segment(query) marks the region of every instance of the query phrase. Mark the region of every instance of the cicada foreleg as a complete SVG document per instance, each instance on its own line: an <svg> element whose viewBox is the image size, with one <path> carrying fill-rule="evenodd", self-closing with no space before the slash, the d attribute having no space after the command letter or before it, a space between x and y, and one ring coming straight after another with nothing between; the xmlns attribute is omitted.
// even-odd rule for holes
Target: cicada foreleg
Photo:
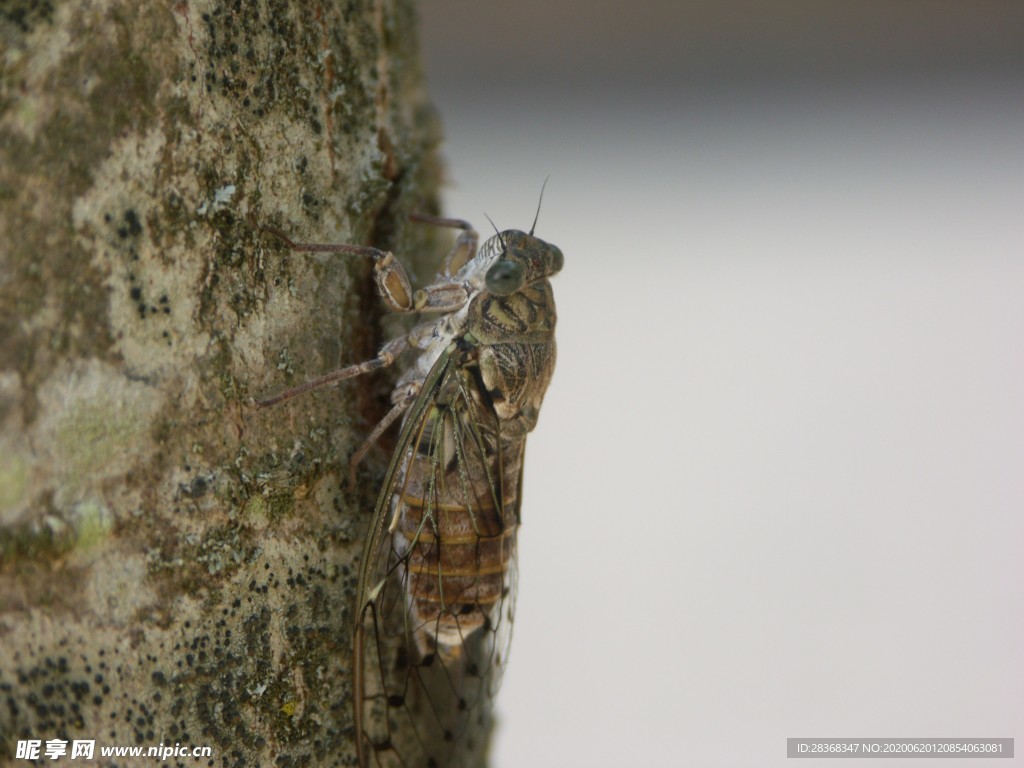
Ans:
<svg viewBox="0 0 1024 768"><path fill-rule="evenodd" d="M262 230L280 239L293 251L312 253L341 253L368 257L374 260L374 278L381 296L389 310L402 313L415 311L411 284L405 266L389 251L383 251L373 247L347 244L303 243L295 242L277 228L264 226Z"/></svg>

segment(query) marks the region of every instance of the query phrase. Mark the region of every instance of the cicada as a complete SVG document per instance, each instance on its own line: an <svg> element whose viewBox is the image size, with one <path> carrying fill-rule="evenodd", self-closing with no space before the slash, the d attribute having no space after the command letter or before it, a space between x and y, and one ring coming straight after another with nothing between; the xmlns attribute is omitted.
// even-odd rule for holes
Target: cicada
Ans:
<svg viewBox="0 0 1024 768"><path fill-rule="evenodd" d="M353 458L353 466L394 422L401 420L400 434L382 484L365 543L358 582L354 647L354 721L360 766L472 766L482 762L490 709L508 659L516 591L516 535L520 520L525 439L534 427L554 369L556 311L549 279L563 268L562 251L532 234L516 230L499 231L478 247L478 233L465 221L414 215L416 220L462 230L431 284L413 293L406 271L392 253L362 246L295 243L273 229L293 250L362 254L375 259L375 282L388 310L420 316L410 331L386 343L374 359L336 371L259 403L266 406L308 390L389 366L407 352L418 355L392 391L392 408Z"/></svg>

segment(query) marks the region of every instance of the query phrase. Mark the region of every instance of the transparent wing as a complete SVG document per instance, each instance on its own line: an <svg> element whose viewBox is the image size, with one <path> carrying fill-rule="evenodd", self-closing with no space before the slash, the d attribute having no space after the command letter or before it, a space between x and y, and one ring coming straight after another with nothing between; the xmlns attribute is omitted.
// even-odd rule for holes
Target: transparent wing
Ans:
<svg viewBox="0 0 1024 768"><path fill-rule="evenodd" d="M361 766L473 766L482 763L489 728L490 700L497 692L508 656L515 595L516 534L524 439L503 439L497 416L473 369L464 365L454 344L435 364L406 417L378 501L363 556L359 584L359 618L355 646L356 729Z"/></svg>

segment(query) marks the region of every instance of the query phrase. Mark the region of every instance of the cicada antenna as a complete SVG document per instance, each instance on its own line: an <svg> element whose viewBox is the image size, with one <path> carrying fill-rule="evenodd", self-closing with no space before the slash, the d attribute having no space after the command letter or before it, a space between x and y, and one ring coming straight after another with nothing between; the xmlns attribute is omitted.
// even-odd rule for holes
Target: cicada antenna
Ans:
<svg viewBox="0 0 1024 768"><path fill-rule="evenodd" d="M534 234L535 227L538 219L544 192L545 188L550 176L547 176L544 181L541 189L537 209L533 223L529 232L531 236Z"/></svg>
<svg viewBox="0 0 1024 768"><path fill-rule="evenodd" d="M491 218L484 212L485 219L486 217L492 227L495 231L504 252L507 248L501 233Z"/></svg>

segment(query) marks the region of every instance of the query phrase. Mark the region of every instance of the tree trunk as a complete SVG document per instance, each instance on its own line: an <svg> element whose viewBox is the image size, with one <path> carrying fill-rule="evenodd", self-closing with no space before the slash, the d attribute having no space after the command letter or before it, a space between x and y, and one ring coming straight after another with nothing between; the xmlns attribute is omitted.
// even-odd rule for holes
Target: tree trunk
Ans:
<svg viewBox="0 0 1024 768"><path fill-rule="evenodd" d="M354 593L361 545L385 453L372 451L354 489L347 488L348 458L386 408L386 377L369 376L258 412L249 403L314 376L372 356L382 337L369 264L353 257L294 254L259 229L271 224L303 241L368 243L404 254L429 253L422 228L405 227L408 212L434 208L436 125L424 93L410 0L222 2L218 0L54 2L8 2L0 12L0 247L3 255L0 316L0 764L14 758L21 742L94 739L94 765L135 765L134 759L100 757L101 746L212 747L212 758L166 757L168 765L265 766L354 765L350 664Z"/></svg>

